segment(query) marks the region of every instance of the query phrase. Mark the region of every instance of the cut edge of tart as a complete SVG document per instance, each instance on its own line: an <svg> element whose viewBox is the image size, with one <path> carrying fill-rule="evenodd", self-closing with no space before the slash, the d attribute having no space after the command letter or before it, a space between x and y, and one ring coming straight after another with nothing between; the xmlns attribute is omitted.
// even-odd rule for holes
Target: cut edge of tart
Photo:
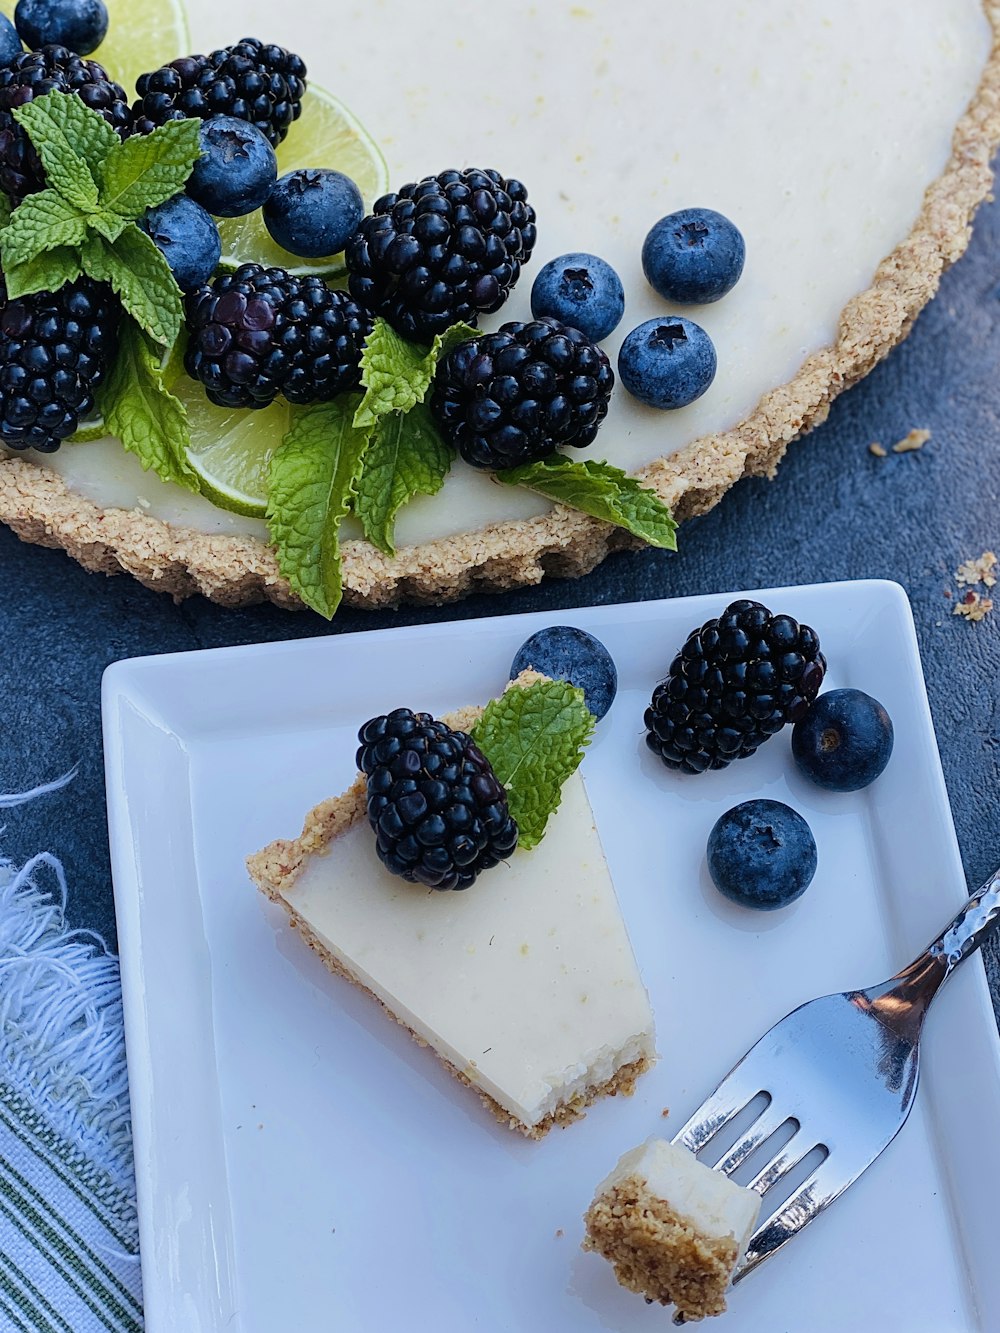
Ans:
<svg viewBox="0 0 1000 1333"><path fill-rule="evenodd" d="M654 1137L621 1157L614 1169L599 1186L584 1219L586 1233L582 1248L599 1254L612 1264L617 1280L623 1286L661 1304L673 1304L684 1318L697 1320L725 1312L725 1296L736 1266L740 1263L759 1214L760 1197L699 1161L686 1147Z"/></svg>
<svg viewBox="0 0 1000 1333"><path fill-rule="evenodd" d="M834 397L869 373L909 332L918 314L936 292L943 272L963 254L970 238L972 216L992 189L991 159L1000 141L1000 7L987 3L983 7L993 33L993 47L976 91L952 136L950 157L942 174L927 188L919 215L907 237L882 260L869 287L852 298L841 313L836 341L807 357L791 380L764 394L744 420L729 430L700 437L670 455L650 462L635 474L683 519L709 511L742 476L772 476L790 443L824 421ZM251 536L213 535L169 524L138 510L104 508L71 489L57 474L0 451L0 520L27 542L63 549L87 569L108 574L127 572L151 589L167 592L178 600L198 592L223 605L238 606L266 600L289 609L303 605L279 571L274 551ZM626 532L560 506L538 518L502 521L479 530L403 548L390 558L362 540L343 545L344 602L369 609L407 602L440 604L479 590L502 590L539 583L546 575L579 576L591 570L613 550L638 544Z"/></svg>
<svg viewBox="0 0 1000 1333"><path fill-rule="evenodd" d="M332 972L371 995L420 1045L430 1046L449 1073L474 1091L501 1124L537 1141L555 1125L570 1125L598 1098L633 1093L636 1081L655 1061L652 1011L635 962L581 777L577 772L565 783L563 804L538 849L514 852L512 862L484 872L474 886L459 893L430 890L390 875L379 864L366 818L366 778L360 774L348 790L313 807L298 838L273 842L247 859L249 874L259 890L288 914L289 922ZM450 1018L440 970L434 972L424 1014L412 1007L421 983L414 981L414 968L439 964L443 959L461 962L468 1018ZM533 1042L507 1012L498 1024L496 998L503 994L550 1005L549 1024L532 1022ZM523 885L540 870L543 898L531 887L530 921L516 911L519 886L510 886L518 865ZM370 921L361 921L349 902L359 870L369 873ZM339 843L356 868L337 885L322 875ZM465 1021L475 1030L483 1018L491 1030L474 1053L460 1049L458 1032ZM571 851L582 859L582 874L552 874L544 858ZM483 709L469 706L441 719L453 730L471 731ZM539 1064L546 1040L552 1050L568 1041L574 1054L555 1071ZM577 987L601 982L600 968L615 993L613 1006ZM586 1049L573 1037L551 1036L570 1029L573 1014L586 1012ZM559 917L572 897L575 905L566 933L560 935L560 921L547 925L546 910ZM344 938L338 946L324 931L323 914L336 916ZM390 953L399 948L395 996L381 954ZM617 1024L624 1033L617 1042L592 1044L602 1025L609 1031ZM592 946L590 964L575 954L574 928ZM545 678L526 671L506 688L525 687ZM584 897L591 890L593 920L588 923ZM378 940L378 948L365 950L365 930ZM340 842L357 830L356 846ZM483 1058L497 1045L493 1063ZM340 892L340 901L331 909L332 895ZM586 860L589 851L600 865Z"/></svg>

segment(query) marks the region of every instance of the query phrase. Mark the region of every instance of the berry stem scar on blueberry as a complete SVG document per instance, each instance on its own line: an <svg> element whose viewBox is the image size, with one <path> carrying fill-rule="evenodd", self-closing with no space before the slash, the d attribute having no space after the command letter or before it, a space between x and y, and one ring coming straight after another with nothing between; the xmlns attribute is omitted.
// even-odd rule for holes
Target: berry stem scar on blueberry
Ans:
<svg viewBox="0 0 1000 1333"><path fill-rule="evenodd" d="M672 351L676 344L687 341L687 335L682 325L677 324L659 326L652 335L650 341L659 346L663 346Z"/></svg>

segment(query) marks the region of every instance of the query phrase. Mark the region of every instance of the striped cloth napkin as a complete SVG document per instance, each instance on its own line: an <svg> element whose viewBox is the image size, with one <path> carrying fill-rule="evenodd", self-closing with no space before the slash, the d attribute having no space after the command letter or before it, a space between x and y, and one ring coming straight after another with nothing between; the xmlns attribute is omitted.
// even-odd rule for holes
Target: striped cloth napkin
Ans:
<svg viewBox="0 0 1000 1333"><path fill-rule="evenodd" d="M138 1333L143 1328L136 1206L118 962L93 933L69 929L65 919L66 880L58 859L43 852L19 868L0 856L0 1332L14 1333ZM58 781L17 796L0 796L0 808L16 805L64 785L73 773Z"/></svg>

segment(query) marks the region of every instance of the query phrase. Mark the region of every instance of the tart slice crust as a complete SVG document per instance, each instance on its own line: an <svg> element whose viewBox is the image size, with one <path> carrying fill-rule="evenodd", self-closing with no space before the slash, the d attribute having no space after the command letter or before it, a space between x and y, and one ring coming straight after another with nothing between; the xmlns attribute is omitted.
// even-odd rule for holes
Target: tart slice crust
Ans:
<svg viewBox="0 0 1000 1333"><path fill-rule="evenodd" d="M725 1312L725 1296L738 1256L738 1244L733 1236L709 1236L651 1191L642 1177L635 1174L620 1181L596 1198L585 1215L586 1236L582 1248L599 1253L611 1263L618 1281L623 1286L663 1305L673 1304L686 1319L697 1320Z"/></svg>

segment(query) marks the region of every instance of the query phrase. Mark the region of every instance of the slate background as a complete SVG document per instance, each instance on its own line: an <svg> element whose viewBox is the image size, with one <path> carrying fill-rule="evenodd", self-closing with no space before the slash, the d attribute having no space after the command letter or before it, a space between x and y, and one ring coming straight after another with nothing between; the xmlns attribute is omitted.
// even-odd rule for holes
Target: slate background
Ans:
<svg viewBox="0 0 1000 1333"><path fill-rule="evenodd" d="M179 606L125 578L89 575L61 553L24 545L0 527L0 791L11 792L51 779L79 761L80 775L66 790L1 814L0 850L18 863L45 848L63 859L69 883L69 920L115 940L105 815L99 703L101 673L110 662L130 656L384 627L433 619L453 619L835 579L885 577L900 581L912 600L929 693L969 885L977 886L1000 863L1000 584L997 611L978 625L954 616L945 593L960 562L1000 546L1000 374L1000 203L982 209L969 253L945 278L937 298L920 317L910 338L863 383L837 401L827 424L793 446L774 483L755 480L739 484L712 513L681 528L681 555L652 552L616 554L589 577L496 597L483 595L451 607L372 613L344 610L331 627L311 613L290 614L266 606L233 612L196 598ZM866 449L873 439L889 445L915 427L928 427L934 438L919 452L876 459ZM986 957L996 1007L1000 1015L1000 952Z"/></svg>

